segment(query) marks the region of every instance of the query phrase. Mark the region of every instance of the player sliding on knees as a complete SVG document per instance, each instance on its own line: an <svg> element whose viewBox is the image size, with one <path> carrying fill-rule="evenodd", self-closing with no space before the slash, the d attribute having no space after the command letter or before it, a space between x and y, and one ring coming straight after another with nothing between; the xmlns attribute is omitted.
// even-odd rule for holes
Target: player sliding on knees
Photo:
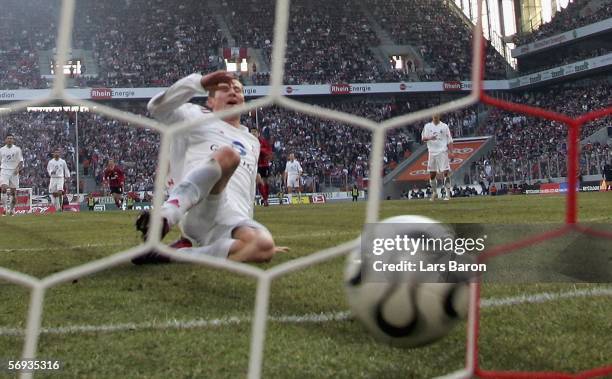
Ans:
<svg viewBox="0 0 612 379"><path fill-rule="evenodd" d="M444 177L445 195L443 200L450 200L451 187L450 166L450 159L452 158L453 140L448 125L440 121L440 115L433 115L432 122L427 123L424 127L422 134L422 142L427 142L428 156L428 160L427 169L430 173L430 182L432 193L430 201L434 201L437 196L437 173L443 173Z"/></svg>
<svg viewBox="0 0 612 379"><path fill-rule="evenodd" d="M206 255L244 262L267 262L278 252L286 251L287 247L277 247L268 229L253 219L257 165L260 148L259 141L240 122L240 115L218 119L207 108L188 102L192 97L208 92L207 105L214 113L244 104L243 86L233 75L224 71L217 71L206 75L192 74L178 81L164 92L153 97L148 104L148 110L153 117L167 124L171 124L183 121L202 121L199 125L174 137L171 149L170 168L168 179L170 193L161 210L163 221L162 238L173 227L179 225L183 236L171 245L181 253L197 256ZM168 258L155 252L150 252L131 260L135 264L170 262ZM144 211L137 220L136 226L146 239L149 228L150 214Z"/></svg>

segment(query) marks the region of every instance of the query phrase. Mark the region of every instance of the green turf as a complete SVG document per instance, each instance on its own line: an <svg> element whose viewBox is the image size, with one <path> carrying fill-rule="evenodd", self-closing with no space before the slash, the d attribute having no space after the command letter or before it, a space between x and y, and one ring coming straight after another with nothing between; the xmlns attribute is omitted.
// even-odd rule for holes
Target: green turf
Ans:
<svg viewBox="0 0 612 379"><path fill-rule="evenodd" d="M124 264L117 267L48 290L45 297L43 326L52 328L64 326L180 321L234 317L248 319L252 313L256 284L254 280L230 273L187 264L136 267ZM63 360L66 364L61 376L94 378L147 377L233 378L244 376L247 370L251 330L248 321L237 324L200 327L184 330L169 329L65 334L43 334L40 339L39 357ZM273 378L363 377L368 378L419 378L440 375L463 367L465 328L457 328L446 338L426 348L411 350L393 348L375 342L356 321L343 320L318 323L268 323L263 376ZM604 337L612 332L612 300L608 297L566 299L548 303L482 309L481 365L486 369L561 370L577 371L611 363L612 340ZM0 218L0 266L41 277L121 251L141 243L132 226L136 213L110 212ZM364 221L365 206L363 202L304 206L257 208L255 217L270 228L278 245L290 245L291 251L260 267L266 268L357 237ZM382 203L381 218L402 214L420 214L448 222L527 224L564 221L565 198L558 196L508 196L496 198L475 198L431 203L424 201L387 201ZM342 287L343 259L335 259L279 279L272 283L270 314L274 316L337 312L348 310ZM0 328L22 328L25 324L29 292L23 288L0 281ZM544 292L561 292L577 288L611 286L607 284L492 284L483 286L483 298L494 298ZM612 219L612 193L580 194L580 220L609 224ZM0 358L17 358L22 348L23 337L0 336Z"/></svg>

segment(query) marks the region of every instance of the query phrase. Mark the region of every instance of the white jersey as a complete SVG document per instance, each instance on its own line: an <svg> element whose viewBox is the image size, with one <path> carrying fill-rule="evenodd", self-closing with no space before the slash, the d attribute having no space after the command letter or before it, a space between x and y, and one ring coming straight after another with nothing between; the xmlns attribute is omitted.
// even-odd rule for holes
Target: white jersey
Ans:
<svg viewBox="0 0 612 379"><path fill-rule="evenodd" d="M70 172L66 163L66 161L60 158L61 159L52 159L48 162L47 169L48 174L52 178L70 178Z"/></svg>
<svg viewBox="0 0 612 379"><path fill-rule="evenodd" d="M300 164L297 160L292 160L294 161L287 161L285 171L286 172L288 176L299 176L303 172L302 168Z"/></svg>
<svg viewBox="0 0 612 379"><path fill-rule="evenodd" d="M18 166L20 162L24 161L21 149L13 144L10 148L6 145L0 149L0 169L6 174L11 174Z"/></svg>
<svg viewBox="0 0 612 379"><path fill-rule="evenodd" d="M169 186L179 183L190 170L211 158L212 154L221 147L226 146L232 147L239 153L241 160L240 164L231 177L225 190L227 192L228 206L241 215L252 218L256 186L257 164L260 151L259 140L251 134L247 128L243 126L237 128L217 118L207 108L188 102L192 97L206 93L201 86L201 74L193 74L179 80L165 91L153 97L149 102L147 107L153 117L167 124L171 124L183 121L201 121L198 125L179 134L174 137L171 149L170 171L168 177Z"/></svg>
<svg viewBox="0 0 612 379"><path fill-rule="evenodd" d="M427 123L424 127L422 134L422 138L429 138L435 136L438 138L431 140L427 141L427 147L430 154L435 154L444 152L448 151L448 144L453 142L453 141L448 125L440 121L437 125L432 122Z"/></svg>

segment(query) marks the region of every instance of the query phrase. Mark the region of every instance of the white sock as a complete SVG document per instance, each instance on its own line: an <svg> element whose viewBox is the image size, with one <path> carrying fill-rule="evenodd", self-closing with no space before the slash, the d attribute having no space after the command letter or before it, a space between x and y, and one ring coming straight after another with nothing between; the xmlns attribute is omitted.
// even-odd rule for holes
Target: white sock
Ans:
<svg viewBox="0 0 612 379"><path fill-rule="evenodd" d="M5 214L8 213L9 209L8 208L8 203L7 199L8 197L6 193L2 193L0 197L1 199L2 204L5 211Z"/></svg>
<svg viewBox="0 0 612 379"><path fill-rule="evenodd" d="M199 256L204 255L216 257L221 258L227 258L230 249L235 240L236 239L227 238L225 239L220 239L211 244L206 246L186 248L179 249L180 253L183 253L195 256Z"/></svg>
<svg viewBox="0 0 612 379"><path fill-rule="evenodd" d="M437 179L430 179L430 184L432 192L432 196L435 197L437 197Z"/></svg>
<svg viewBox="0 0 612 379"><path fill-rule="evenodd" d="M446 196L450 198L451 190L451 180L450 176L444 178L444 182L446 189Z"/></svg>
<svg viewBox="0 0 612 379"><path fill-rule="evenodd" d="M11 212L13 207L12 206L12 195L9 193L7 193L6 196L6 203L5 210L6 208L8 212Z"/></svg>
<svg viewBox="0 0 612 379"><path fill-rule="evenodd" d="M211 190L221 177L222 172L220 166L216 160L212 159L211 160L194 169L187 174L184 180L173 189L168 200L163 204L162 215L167 219L170 226L176 225L188 210L198 203L209 194Z"/></svg>

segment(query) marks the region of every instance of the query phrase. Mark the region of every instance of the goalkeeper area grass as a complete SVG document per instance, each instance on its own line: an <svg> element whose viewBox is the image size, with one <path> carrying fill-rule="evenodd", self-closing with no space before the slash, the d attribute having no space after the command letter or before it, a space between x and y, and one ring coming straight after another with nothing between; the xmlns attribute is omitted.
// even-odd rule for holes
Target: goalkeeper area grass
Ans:
<svg viewBox="0 0 612 379"><path fill-rule="evenodd" d="M247 373L256 280L227 272L189 264L134 266L128 263L47 290L37 358L61 360L64 366L60 373L39 372L36 377L139 378L242 378ZM272 283L263 372L265 378L426 378L451 372L464 367L465 345L465 322L438 343L420 349L398 349L376 342L357 321L351 319L343 288L344 257L280 278ZM522 284L487 283L483 285L479 350L481 368L493 370L567 371L574 372L611 364L612 338L612 284L560 283ZM87 212L0 218L0 266L41 277L125 250L141 242L133 226L137 212ZM288 245L292 250L261 267L269 267L359 237L364 220L366 202L256 208L256 219L269 227L278 245ZM565 196L533 196L457 198L449 202L409 201L382 201L380 219L403 214L419 214L445 222L518 223L564 222ZM20 358L29 300L29 290L0 280L0 360ZM612 225L612 193L579 194L579 220ZM177 238L175 232L166 238L167 242ZM11 375L0 368L0 377Z"/></svg>

